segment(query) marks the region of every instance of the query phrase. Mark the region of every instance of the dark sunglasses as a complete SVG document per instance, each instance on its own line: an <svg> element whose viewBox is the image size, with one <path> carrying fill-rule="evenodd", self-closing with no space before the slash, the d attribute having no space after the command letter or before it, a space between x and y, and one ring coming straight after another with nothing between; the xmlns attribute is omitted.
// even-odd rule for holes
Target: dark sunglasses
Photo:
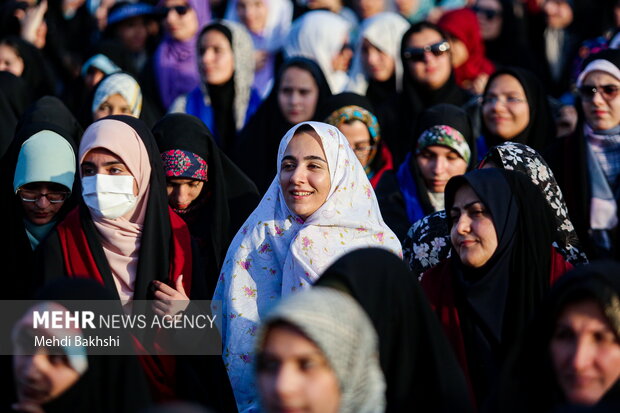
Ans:
<svg viewBox="0 0 620 413"><path fill-rule="evenodd" d="M170 11L174 9L176 13L180 16L184 15L190 10L190 6L186 6L178 5L179 6L165 7L164 8L165 16L167 16Z"/></svg>
<svg viewBox="0 0 620 413"><path fill-rule="evenodd" d="M421 48L409 48L404 51L403 55L405 59L414 62L423 62L425 59L425 52L431 52L434 56L438 57L450 50L450 45L446 40L430 45L425 46Z"/></svg>
<svg viewBox="0 0 620 413"><path fill-rule="evenodd" d="M471 9L476 13L481 14L488 20L491 20L495 18L501 14L501 11L482 7L477 6L473 6Z"/></svg>
<svg viewBox="0 0 620 413"><path fill-rule="evenodd" d="M614 99L618 94L620 90L620 87L616 85L604 85L600 86L588 85L583 85L578 88L578 92L582 99L586 101L592 101L596 93L601 93L602 98L608 101Z"/></svg>

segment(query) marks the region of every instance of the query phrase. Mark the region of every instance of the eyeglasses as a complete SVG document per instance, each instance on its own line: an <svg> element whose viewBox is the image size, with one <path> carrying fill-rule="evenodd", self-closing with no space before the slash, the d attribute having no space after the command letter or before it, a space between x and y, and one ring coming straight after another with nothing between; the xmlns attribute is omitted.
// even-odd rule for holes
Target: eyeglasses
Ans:
<svg viewBox="0 0 620 413"><path fill-rule="evenodd" d="M403 55L405 59L414 62L423 62L425 59L425 52L431 52L434 56L438 57L450 50L450 45L446 40L430 45L425 46L421 48L409 48L404 51Z"/></svg>
<svg viewBox="0 0 620 413"><path fill-rule="evenodd" d="M475 13L483 15L487 20L491 20L501 15L501 11L499 10L492 9L476 6L474 6L471 8Z"/></svg>
<svg viewBox="0 0 620 413"><path fill-rule="evenodd" d="M24 189L19 189L18 194L22 201L27 202L34 202L38 201L42 197L46 197L50 203L62 203L67 199L70 194L69 192L54 192L42 193L35 191Z"/></svg>
<svg viewBox="0 0 620 413"><path fill-rule="evenodd" d="M594 86L596 85L583 85L578 88L578 92L582 99L586 101L592 101L596 93L600 93L602 98L608 101L613 100L618 94L620 87L616 85L610 85Z"/></svg>
<svg viewBox="0 0 620 413"><path fill-rule="evenodd" d="M180 5L176 6L168 7L164 7L165 16L167 16L170 11L174 9L176 13L180 16L182 16L186 14L191 8L190 6L184 5L186 6Z"/></svg>
<svg viewBox="0 0 620 413"><path fill-rule="evenodd" d="M494 105L499 102L505 105L512 105L526 102L526 100L522 98L518 97L510 96L506 97L498 96L485 96L482 100L482 105Z"/></svg>
<svg viewBox="0 0 620 413"><path fill-rule="evenodd" d="M372 150L376 148L375 147L374 145L369 145L363 146L359 145L361 146L356 146L352 148L355 154L358 155L363 155L363 154Z"/></svg>

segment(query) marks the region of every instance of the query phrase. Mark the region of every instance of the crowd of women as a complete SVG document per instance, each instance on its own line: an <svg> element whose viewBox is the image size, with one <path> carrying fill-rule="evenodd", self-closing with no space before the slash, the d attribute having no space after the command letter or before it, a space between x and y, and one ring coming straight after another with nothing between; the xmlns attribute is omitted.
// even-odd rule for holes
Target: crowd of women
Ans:
<svg viewBox="0 0 620 413"><path fill-rule="evenodd" d="M620 1L570 0L180 0L0 0L0 194L8 214L5 230L10 244L0 249L5 286L0 293L5 300L37 299L50 308L72 310L59 300L108 300L129 314L138 300L149 300L155 314L174 316L200 300L212 300L210 310L220 316L221 355L145 354L146 338L131 335L136 354L105 356L83 353L17 352L0 358L3 377L13 379L0 392L2 411L45 412L214 412L297 411L320 412L608 412L620 410L620 54ZM12 329L16 350L33 331L27 313ZM68 333L47 329L49 338Z"/></svg>

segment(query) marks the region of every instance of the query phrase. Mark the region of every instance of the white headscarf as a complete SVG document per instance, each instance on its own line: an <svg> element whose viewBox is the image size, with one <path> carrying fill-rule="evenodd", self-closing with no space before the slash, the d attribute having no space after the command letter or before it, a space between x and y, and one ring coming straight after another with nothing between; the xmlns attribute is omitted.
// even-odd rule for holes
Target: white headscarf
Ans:
<svg viewBox="0 0 620 413"><path fill-rule="evenodd" d="M240 412L245 411L257 404L253 375L252 360L256 329L267 311L283 297L311 286L325 269L344 254L358 248L373 246L386 248L402 257L400 242L382 219L375 194L362 167L344 136L336 127L318 122L304 122L290 129L280 143L277 161L277 175L257 208L246 221L230 245L214 295L214 300L221 300L223 353ZM279 180L280 164L289 143L298 128L305 124L310 125L320 137L329 167L331 187L326 200L322 206L304 221L290 211L285 202Z"/></svg>
<svg viewBox="0 0 620 413"><path fill-rule="evenodd" d="M330 11L317 10L306 13L295 21L284 45L284 52L286 57L300 56L312 59L317 62L327 79L332 93L336 94L342 92L348 81L347 72L334 71L332 63L333 58L341 51L350 32L352 26L344 18Z"/></svg>
<svg viewBox="0 0 620 413"><path fill-rule="evenodd" d="M363 95L367 93L369 76L365 71L362 59L362 46L365 38L374 46L391 57L395 63L396 87L399 92L402 87L402 77L403 69L400 56L400 47L402 36L410 26L409 22L399 14L391 12L382 12L365 20L360 29L350 72L350 80L347 86L347 90Z"/></svg>
<svg viewBox="0 0 620 413"><path fill-rule="evenodd" d="M111 96L117 94L123 97L132 111L132 116L139 118L142 107L142 95L140 86L137 82L130 74L122 73L114 73L105 77L97 86L90 111L94 114L100 106L103 103Z"/></svg>

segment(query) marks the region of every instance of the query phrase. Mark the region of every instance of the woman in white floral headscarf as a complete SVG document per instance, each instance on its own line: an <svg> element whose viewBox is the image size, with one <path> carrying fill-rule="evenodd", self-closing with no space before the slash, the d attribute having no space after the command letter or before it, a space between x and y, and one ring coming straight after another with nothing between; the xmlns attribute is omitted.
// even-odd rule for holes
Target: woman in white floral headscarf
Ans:
<svg viewBox="0 0 620 413"><path fill-rule="evenodd" d="M323 271L339 257L354 249L370 246L383 247L401 256L400 243L394 234L385 224L381 216L375 194L362 167L344 136L333 126L317 122L304 122L290 129L281 141L278 152L277 175L260 204L240 229L229 248L215 292L214 300L221 300L223 353L240 412L247 411L257 405L252 363L256 328L267 311L283 297L311 286Z"/></svg>
<svg viewBox="0 0 620 413"><path fill-rule="evenodd" d="M572 264L581 264L587 262L587 259L569 216L562 192L556 181L552 171L538 152L526 145L513 142L508 142L491 148L477 168L494 167L521 172L527 175L543 194L555 214L556 224L556 231L554 239L554 246L565 259ZM445 222L446 215L444 211L439 211L425 217L417 222L411 227L403 244L405 259L409 264L415 274L419 276L424 272L450 256L449 231Z"/></svg>

